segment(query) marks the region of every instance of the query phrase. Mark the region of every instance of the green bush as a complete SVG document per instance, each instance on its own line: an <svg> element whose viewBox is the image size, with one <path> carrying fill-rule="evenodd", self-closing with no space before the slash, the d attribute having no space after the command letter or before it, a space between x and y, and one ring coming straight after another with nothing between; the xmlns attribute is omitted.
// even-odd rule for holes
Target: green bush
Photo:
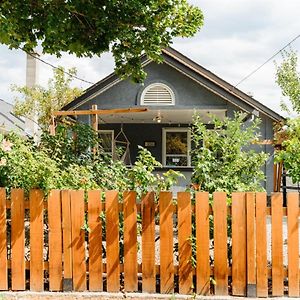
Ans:
<svg viewBox="0 0 300 300"><path fill-rule="evenodd" d="M37 188L42 189L46 194L52 189L82 189L87 190L91 189L116 190L122 192L126 190L136 190L139 196L148 191L157 191L170 188L181 174L178 172L168 172L163 176L156 176L152 173L156 166L160 166L160 163L156 161L149 151L141 147L136 161L132 168L128 168L122 161L113 161L111 157L104 154L100 147L95 153L91 150L100 143L97 135L89 126L82 124L72 124L70 125L58 125L56 136L51 136L47 132L43 132L40 144L37 146L30 140L24 139L13 133L6 135L0 135L0 185L7 188L23 188L27 194L31 188Z"/></svg>
<svg viewBox="0 0 300 300"><path fill-rule="evenodd" d="M229 195L235 191L259 191L264 190L261 183L266 179L262 168L264 165L268 156L265 152L254 150L252 144L259 139L259 130L260 119L257 118L249 124L245 125L243 121L245 114L235 114L234 119L226 118L222 120L214 118L211 123L213 130L208 129L202 122L200 116L195 116L192 133L192 138L195 148L192 152L192 158L194 169L192 180L194 184L198 185L200 189L211 193L215 191L224 191Z"/></svg>

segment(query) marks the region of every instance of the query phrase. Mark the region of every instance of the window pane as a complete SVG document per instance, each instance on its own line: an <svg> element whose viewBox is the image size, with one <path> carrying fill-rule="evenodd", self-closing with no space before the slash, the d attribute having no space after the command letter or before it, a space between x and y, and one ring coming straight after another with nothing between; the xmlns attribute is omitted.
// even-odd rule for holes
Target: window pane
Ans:
<svg viewBox="0 0 300 300"><path fill-rule="evenodd" d="M166 154L183 154L187 155L187 132L166 132Z"/></svg>
<svg viewBox="0 0 300 300"><path fill-rule="evenodd" d="M166 165L169 166L187 166L187 157L185 156L177 156L173 155L175 156L167 156L166 159Z"/></svg>
<svg viewBox="0 0 300 300"><path fill-rule="evenodd" d="M106 132L108 133L99 133L99 136L101 140L101 145L103 149L104 152L107 153L112 153L112 133L110 132Z"/></svg>

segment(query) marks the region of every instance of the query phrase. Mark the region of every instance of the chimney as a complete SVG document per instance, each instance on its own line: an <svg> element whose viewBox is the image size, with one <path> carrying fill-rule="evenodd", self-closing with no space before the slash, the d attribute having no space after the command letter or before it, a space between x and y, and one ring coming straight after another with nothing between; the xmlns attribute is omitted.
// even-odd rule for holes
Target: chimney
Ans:
<svg viewBox="0 0 300 300"><path fill-rule="evenodd" d="M30 88L35 86L38 82L38 68L37 61L32 55L28 54L25 55L27 55L26 60L26 86ZM39 140L38 139L38 131L37 118L36 116L31 120L30 121L27 117L25 120L25 132L34 138L35 141ZM33 55L38 56L38 54L37 53L33 53Z"/></svg>

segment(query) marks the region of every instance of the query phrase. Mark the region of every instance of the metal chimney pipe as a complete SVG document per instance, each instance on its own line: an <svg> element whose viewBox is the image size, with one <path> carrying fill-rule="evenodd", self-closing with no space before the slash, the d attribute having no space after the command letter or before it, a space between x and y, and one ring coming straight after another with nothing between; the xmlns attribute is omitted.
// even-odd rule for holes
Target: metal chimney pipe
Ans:
<svg viewBox="0 0 300 300"><path fill-rule="evenodd" d="M30 88L34 87L38 82L38 67L37 60L31 55L30 54L26 54L26 86ZM37 117L33 117L33 119L31 120L27 118L25 120L25 130L29 135L33 137L36 142L38 139L38 132ZM38 54L37 53L33 53L33 55L38 56Z"/></svg>

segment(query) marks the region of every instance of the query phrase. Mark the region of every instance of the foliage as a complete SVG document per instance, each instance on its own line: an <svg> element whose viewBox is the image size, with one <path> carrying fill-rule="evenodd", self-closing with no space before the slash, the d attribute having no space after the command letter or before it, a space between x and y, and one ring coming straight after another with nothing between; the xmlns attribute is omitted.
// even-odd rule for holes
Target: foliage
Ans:
<svg viewBox="0 0 300 300"><path fill-rule="evenodd" d="M42 151L38 151L31 141L27 141L14 134L10 134L7 136L0 135L0 141L1 145L0 156L1 161L0 166L0 185L11 188L22 188L28 191L32 188L39 188L44 190L48 190L56 187L59 177L58 179L59 170L57 164Z"/></svg>
<svg viewBox="0 0 300 300"><path fill-rule="evenodd" d="M31 53L39 44L42 48L44 53L54 54L60 56L62 51L77 55L78 57L95 55L99 56L104 52L111 50L115 60L116 70L119 75L132 75L134 80L141 80L145 77L140 56L144 54L149 58L155 61L160 61L161 48L169 46L173 37L189 37L194 35L203 24L203 16L200 9L189 4L187 0L152 0L148 1L132 0L121 1L117 0L104 0L100 2L96 0L84 1L75 0L63 1L35 1L3 0L0 5L0 43L6 44L11 48L21 48Z"/></svg>
<svg viewBox="0 0 300 300"><path fill-rule="evenodd" d="M283 162L288 176L292 178L293 183L296 183L300 181L300 169L299 165L300 161L300 116L299 118L300 110L300 74L298 70L298 61L297 54L294 50L289 52L284 52L283 55L284 60L281 65L277 66L276 81L282 91L283 95L288 97L293 110L298 116L293 119L288 119L284 122L276 124L275 129L276 134L275 137L277 144L281 144L281 148L277 149L275 153L275 162ZM282 108L290 114L292 113L288 108L286 104L282 102Z"/></svg>
<svg viewBox="0 0 300 300"><path fill-rule="evenodd" d="M284 165L287 171L287 175L292 178L293 183L300 182L300 118L298 117L296 118L287 120L287 124L282 126L278 133L277 133L281 138L284 134L284 139L282 142L282 149L275 152L275 162L284 162Z"/></svg>
<svg viewBox="0 0 300 300"><path fill-rule="evenodd" d="M19 93L21 98L15 98L14 113L19 116L23 116L33 120L37 118L38 123L43 129L47 129L51 120L51 116L53 112L59 110L64 106L69 103L81 94L81 91L77 88L71 88L70 84L72 80L72 75L76 74L75 68L68 70L69 75L64 74L64 68L61 67L53 70L53 78L49 80L47 89L41 86L30 87L24 86L13 86L12 91Z"/></svg>
<svg viewBox="0 0 300 300"><path fill-rule="evenodd" d="M110 157L105 155L100 148L95 154L91 150L99 141L96 132L87 125L81 124L72 124L70 125L62 124L57 127L57 133L54 137L45 132L42 135L40 145L36 145L30 140L26 140L14 134L9 134L5 136L0 135L0 186L4 186L8 188L23 188L27 193L32 188L40 188L47 194L50 189L82 189L86 190L90 189L115 190L122 192L126 190L136 190L140 198L145 192L154 190L158 192L163 189L169 189L177 180L181 173L168 171L162 176L156 176L152 173L156 167L161 165L154 159L149 151L140 146L139 155L133 167L129 169L122 161L113 161Z"/></svg>
<svg viewBox="0 0 300 300"><path fill-rule="evenodd" d="M228 195L235 191L257 191L262 190L261 182L265 179L262 168L268 156L263 151L257 152L252 148L251 144L259 138L258 132L260 120L257 118L250 124L244 124L243 120L246 114L236 113L233 119L225 118L223 121L216 118L212 119L213 130L208 129L202 122L200 116L195 116L192 133L192 139L195 145L195 150L192 151L192 159L194 166L193 178L192 179L195 184L199 185L199 189L207 191L211 193L215 191L225 191Z"/></svg>
<svg viewBox="0 0 300 300"><path fill-rule="evenodd" d="M281 89L282 95L288 97L294 111L298 114L300 114L300 74L297 68L297 53L293 51L288 52L283 52L283 56L284 60L281 65L277 66L276 75L276 82ZM291 112L288 107L286 103L282 102L281 107L282 109L290 114Z"/></svg>

